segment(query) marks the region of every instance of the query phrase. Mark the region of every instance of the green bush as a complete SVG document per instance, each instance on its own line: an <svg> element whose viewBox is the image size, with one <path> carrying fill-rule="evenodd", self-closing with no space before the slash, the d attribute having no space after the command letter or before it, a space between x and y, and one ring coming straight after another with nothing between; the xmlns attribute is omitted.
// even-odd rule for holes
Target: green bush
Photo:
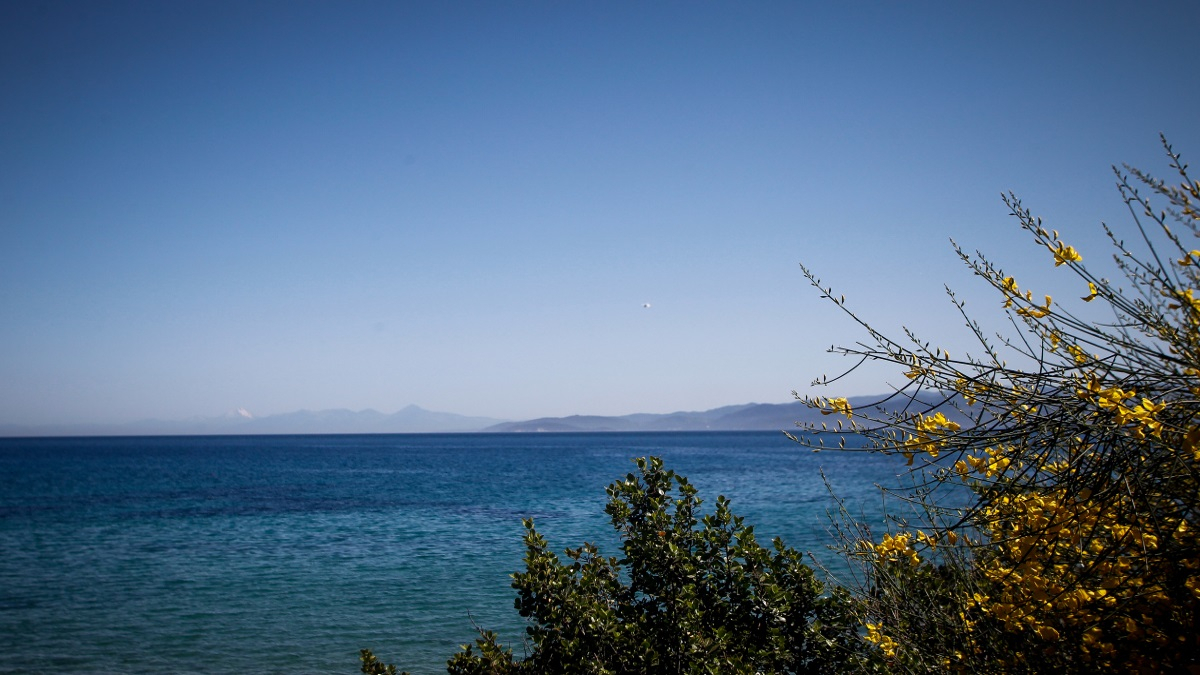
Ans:
<svg viewBox="0 0 1200 675"><path fill-rule="evenodd" d="M526 657L519 660L488 631L448 662L448 672L454 675L516 673L805 673L862 672L867 666L864 646L848 610L848 597L838 589L828 596L800 554L776 539L771 550L761 546L743 519L732 514L725 497L718 497L713 513L701 516L696 489L684 478L664 468L660 458L637 459L638 472L609 485L606 511L622 540L622 558L603 557L592 543L565 552L565 561L548 549L546 540L527 519L525 571L513 575L517 610L528 619ZM363 673L395 673L367 651L363 651Z"/></svg>

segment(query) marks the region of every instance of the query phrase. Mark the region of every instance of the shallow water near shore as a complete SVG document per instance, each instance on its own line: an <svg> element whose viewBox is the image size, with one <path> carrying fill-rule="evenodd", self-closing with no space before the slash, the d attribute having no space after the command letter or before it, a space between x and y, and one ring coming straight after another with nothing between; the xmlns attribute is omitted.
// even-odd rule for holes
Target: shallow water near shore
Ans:
<svg viewBox="0 0 1200 675"><path fill-rule="evenodd" d="M608 555L619 551L603 508L606 485L635 469L631 458L655 454L694 484L708 505L723 493L764 543L774 537L830 561L827 510L834 506L819 473L822 469L851 510L877 515L881 503L874 483L891 483L904 462L866 453L810 452L777 433L506 434L0 439L0 674L52 670L80 673L196 672L201 673L357 673L357 652L364 647L414 673L444 672L445 659L476 636L473 624L495 630L520 656L523 622L512 607L511 573L522 567L521 518L531 517L557 550L592 540Z"/></svg>

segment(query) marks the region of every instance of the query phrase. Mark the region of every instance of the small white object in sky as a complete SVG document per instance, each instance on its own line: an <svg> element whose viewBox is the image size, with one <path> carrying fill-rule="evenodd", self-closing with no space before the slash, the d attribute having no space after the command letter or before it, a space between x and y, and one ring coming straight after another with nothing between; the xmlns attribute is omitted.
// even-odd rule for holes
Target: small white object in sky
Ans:
<svg viewBox="0 0 1200 675"><path fill-rule="evenodd" d="M651 304L649 303L645 303L641 306L644 308L650 308L651 306Z"/></svg>
<svg viewBox="0 0 1200 675"><path fill-rule="evenodd" d="M249 411L243 407L240 407L236 409L236 414L244 418L248 419L252 419L253 415Z"/></svg>

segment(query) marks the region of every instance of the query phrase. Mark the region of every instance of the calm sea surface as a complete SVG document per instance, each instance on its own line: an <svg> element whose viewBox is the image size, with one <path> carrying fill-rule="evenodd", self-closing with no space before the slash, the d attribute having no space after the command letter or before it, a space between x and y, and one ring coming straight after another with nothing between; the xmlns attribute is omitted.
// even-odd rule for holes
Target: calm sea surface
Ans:
<svg viewBox="0 0 1200 675"><path fill-rule="evenodd" d="M355 673L362 646L414 673L437 673L459 645L474 640L473 622L496 631L521 655L522 622L513 609L509 575L522 567L521 518L531 516L557 549L594 540L606 554L618 553L604 511L605 485L633 470L632 457L657 455L696 485L709 505L719 493L732 499L733 511L755 526L761 542L779 535L794 547L826 556L828 494L819 474L822 468L851 509L877 512L881 502L873 484L891 481L901 465L892 459L861 453L811 453L776 433L658 433L654 434L538 434L0 439L0 674L51 671L79 673Z"/></svg>

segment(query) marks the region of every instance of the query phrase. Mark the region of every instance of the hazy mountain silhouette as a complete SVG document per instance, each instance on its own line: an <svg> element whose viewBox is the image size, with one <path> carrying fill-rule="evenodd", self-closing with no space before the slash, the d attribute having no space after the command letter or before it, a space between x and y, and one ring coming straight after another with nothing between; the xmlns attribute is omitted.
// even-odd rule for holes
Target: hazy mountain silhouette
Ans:
<svg viewBox="0 0 1200 675"><path fill-rule="evenodd" d="M755 403L722 407L704 411L657 414L635 414L620 416L574 416L536 419L517 422L507 422L488 427L485 432L609 432L632 431L725 431L794 430L797 423L836 423L836 419L824 415L799 401L777 404ZM916 409L923 409L942 400L941 394L931 393L918 396ZM855 409L868 406L884 397L878 396L850 397L849 402ZM951 410L941 409L947 416L962 422L961 416ZM907 399L899 398L892 402L899 406Z"/></svg>
<svg viewBox="0 0 1200 675"><path fill-rule="evenodd" d="M0 425L0 436L171 435L316 434L389 433L474 432L504 421L495 418L475 417L426 410L414 404L388 415L371 409L356 411L337 409L315 411L304 410L255 418L242 408L218 417L199 417L182 420L146 420L124 424L16 425Z"/></svg>
<svg viewBox="0 0 1200 675"><path fill-rule="evenodd" d="M234 435L261 434L463 433L564 432L749 431L795 429L797 423L836 423L837 418L824 416L799 401L774 404L756 403L726 406L704 411L684 411L662 414L640 413L618 416L579 415L541 418L517 422L431 411L412 405L390 414L370 409L358 411L345 409L309 410L259 417L242 408L217 417L199 417L176 421L146 420L126 424L0 425L0 436ZM860 409L880 400L881 396L850 397L850 405ZM920 396L918 408L922 410L941 400L940 395L931 393ZM947 416L962 422L961 415L942 407ZM904 399L897 399L896 405L901 405Z"/></svg>

